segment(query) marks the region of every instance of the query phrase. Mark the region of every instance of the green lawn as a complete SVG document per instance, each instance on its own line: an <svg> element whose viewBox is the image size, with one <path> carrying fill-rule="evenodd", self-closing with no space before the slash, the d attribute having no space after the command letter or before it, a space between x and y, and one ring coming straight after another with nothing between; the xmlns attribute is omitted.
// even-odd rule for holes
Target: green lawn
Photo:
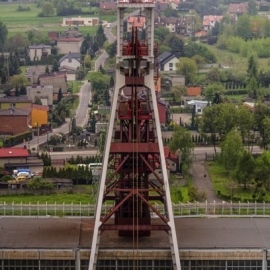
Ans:
<svg viewBox="0 0 270 270"><path fill-rule="evenodd" d="M218 61L218 63L224 66L230 67L233 73L238 74L239 72L244 73L246 72L247 68L248 61L248 57L242 57L240 54L234 53L229 52L225 50L221 50L212 45L206 45L208 48L216 54ZM258 68L260 69L269 68L269 59L267 58L258 58Z"/></svg>
<svg viewBox="0 0 270 270"><path fill-rule="evenodd" d="M221 198L225 200L231 200L237 202L239 201L244 202L248 202L246 201L252 202L254 201L252 197L254 187L251 184L246 191L243 188L236 185L235 186L234 188L230 189L231 184L230 186L229 176L227 172L222 166L217 163L208 163L207 166L209 174L213 184L215 193ZM267 193L264 199L265 202L270 202L270 192L267 192Z"/></svg>
<svg viewBox="0 0 270 270"><path fill-rule="evenodd" d="M63 194L41 195L28 195L6 196L1 196L0 204L6 202L4 203L10 204L14 202L15 204L22 203L45 204L46 202L49 204L55 204L53 203L62 204L62 203L69 204L78 204L82 203L83 204L94 203L95 197L96 196L90 196L90 190L89 193L81 194Z"/></svg>
<svg viewBox="0 0 270 270"><path fill-rule="evenodd" d="M27 4L23 6L30 7L30 11L17 11L19 4L10 4L8 5L1 5L1 21L7 26L9 33L9 37L17 33L21 33L25 36L25 32L33 28L35 28L42 32L46 37L48 31L62 31L68 30L68 27L61 27L62 19L63 17L59 16L47 17L38 17L37 15L41 12L41 8L37 8L37 4ZM92 27L86 26L88 27L79 27L79 29L85 36L88 32L91 36L96 33L97 27ZM97 17L97 15L81 15L81 17ZM72 17L77 17L76 15Z"/></svg>

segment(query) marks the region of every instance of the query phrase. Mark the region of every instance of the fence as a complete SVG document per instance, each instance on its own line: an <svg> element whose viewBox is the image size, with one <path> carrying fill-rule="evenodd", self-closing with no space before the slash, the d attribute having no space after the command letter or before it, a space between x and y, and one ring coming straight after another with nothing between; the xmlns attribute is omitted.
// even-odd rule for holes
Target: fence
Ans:
<svg viewBox="0 0 270 270"><path fill-rule="evenodd" d="M179 203L173 205L174 216L190 216L188 217L201 216L270 216L270 203L235 203L229 202L215 203L217 202L210 203L206 202L202 203L197 202L193 203ZM89 204L64 204L66 203L58 204L57 203L51 204L46 203L44 204L38 204L40 203L33 204L29 202L28 204L22 203L14 203L8 204L4 202L0 202L0 216L94 216L95 210L95 205ZM102 213L106 213L113 205L103 204ZM164 206L155 203L155 207L160 213L164 213ZM157 215L152 211L152 218Z"/></svg>

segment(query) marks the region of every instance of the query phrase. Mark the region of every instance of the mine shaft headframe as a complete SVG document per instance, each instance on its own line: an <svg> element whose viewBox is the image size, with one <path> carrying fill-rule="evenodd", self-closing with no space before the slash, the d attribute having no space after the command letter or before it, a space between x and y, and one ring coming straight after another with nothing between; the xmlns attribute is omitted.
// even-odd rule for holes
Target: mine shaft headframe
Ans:
<svg viewBox="0 0 270 270"><path fill-rule="evenodd" d="M143 0L139 1L129 0L118 0L117 5L117 53L116 62L119 63L125 59L132 58L132 47L124 37L124 21L125 9L133 8L136 11L131 14L131 16L141 15L145 17L145 25L144 25L146 37L144 40L139 42L138 46L139 54L150 63L154 64L156 47L154 44L154 10L156 1L150 0Z"/></svg>

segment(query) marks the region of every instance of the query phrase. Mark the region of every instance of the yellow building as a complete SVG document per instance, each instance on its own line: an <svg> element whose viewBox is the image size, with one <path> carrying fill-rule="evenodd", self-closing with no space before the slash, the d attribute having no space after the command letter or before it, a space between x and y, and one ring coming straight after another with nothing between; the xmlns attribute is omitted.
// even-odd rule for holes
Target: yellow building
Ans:
<svg viewBox="0 0 270 270"><path fill-rule="evenodd" d="M19 96L17 97L13 96L10 96L6 97L0 98L0 109L8 109L12 107L19 109L19 108L30 107L32 102L27 96Z"/></svg>
<svg viewBox="0 0 270 270"><path fill-rule="evenodd" d="M37 126L41 127L43 125L47 125L48 123L48 115L49 107L45 105L32 104L32 105L23 108L30 108L31 110L31 120L30 125L33 127L31 128L36 128Z"/></svg>
<svg viewBox="0 0 270 270"><path fill-rule="evenodd" d="M49 107L47 106L42 105L32 104L31 119L31 126L34 127L43 125L47 125L48 123L48 115Z"/></svg>

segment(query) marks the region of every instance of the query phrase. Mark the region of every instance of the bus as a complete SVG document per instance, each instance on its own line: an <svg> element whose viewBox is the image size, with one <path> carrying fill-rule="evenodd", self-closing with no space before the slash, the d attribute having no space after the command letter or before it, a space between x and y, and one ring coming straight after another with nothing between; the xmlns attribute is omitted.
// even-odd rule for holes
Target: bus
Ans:
<svg viewBox="0 0 270 270"><path fill-rule="evenodd" d="M103 163L90 163L88 166L89 170L93 171L92 172L93 178L93 183L99 180L101 174L102 164Z"/></svg>

